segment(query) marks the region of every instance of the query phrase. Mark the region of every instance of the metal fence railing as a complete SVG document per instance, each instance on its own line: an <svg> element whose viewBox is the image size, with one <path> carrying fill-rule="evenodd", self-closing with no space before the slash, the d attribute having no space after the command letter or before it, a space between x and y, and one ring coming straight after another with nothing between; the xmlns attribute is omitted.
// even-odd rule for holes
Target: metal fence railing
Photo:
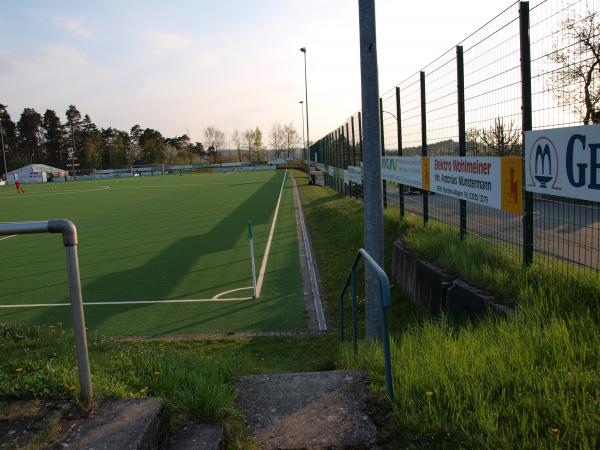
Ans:
<svg viewBox="0 0 600 450"><path fill-rule="evenodd" d="M513 3L448 51L381 95L382 154L389 156L523 156L523 131L600 123L600 0L534 0ZM384 207L400 208L400 214L410 213L458 228L463 236L470 234L488 240L503 251L523 259L526 264L533 262L565 271L578 268L597 273L600 269L600 203L525 192L523 214L516 214L384 181ZM360 166L362 161L361 113L357 112L338 127L311 146L311 151L327 169L324 179L326 185L348 195L362 197L361 184L344 175L343 169Z"/></svg>

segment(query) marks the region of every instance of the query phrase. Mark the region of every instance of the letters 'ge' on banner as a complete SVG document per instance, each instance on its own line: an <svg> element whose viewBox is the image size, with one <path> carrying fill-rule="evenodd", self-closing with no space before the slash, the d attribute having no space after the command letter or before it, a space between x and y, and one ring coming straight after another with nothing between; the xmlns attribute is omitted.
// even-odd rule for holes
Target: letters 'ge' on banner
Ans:
<svg viewBox="0 0 600 450"><path fill-rule="evenodd" d="M588 125L583 126L534 131L526 131L525 136L525 163L526 191L592 201L600 202L600 125Z"/></svg>

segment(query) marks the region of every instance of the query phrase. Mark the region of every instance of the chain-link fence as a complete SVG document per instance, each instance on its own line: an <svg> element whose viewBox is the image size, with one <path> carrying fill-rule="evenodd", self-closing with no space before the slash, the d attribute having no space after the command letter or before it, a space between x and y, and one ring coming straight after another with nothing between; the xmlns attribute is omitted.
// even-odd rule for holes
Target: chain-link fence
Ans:
<svg viewBox="0 0 600 450"><path fill-rule="evenodd" d="M515 2L452 48L381 96L382 156L458 156L495 157L523 156L523 130L535 130L600 123L600 0L538 0L530 2ZM596 272L600 270L600 202L524 192L524 213L516 214L447 196L384 181L384 207L399 208L401 214L410 213L446 224L461 231L461 236L475 235L490 241L501 250L522 258L525 263L535 262L565 271L575 267ZM349 195L362 197L361 181L352 175L362 163L361 113L357 112L336 129L315 143L310 150L316 156L327 186ZM597 171L600 180L600 167L589 168Z"/></svg>

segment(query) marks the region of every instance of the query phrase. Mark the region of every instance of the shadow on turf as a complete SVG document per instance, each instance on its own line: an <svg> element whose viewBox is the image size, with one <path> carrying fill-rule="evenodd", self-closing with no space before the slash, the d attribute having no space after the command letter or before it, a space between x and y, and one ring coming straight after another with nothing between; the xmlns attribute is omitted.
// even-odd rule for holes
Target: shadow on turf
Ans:
<svg viewBox="0 0 600 450"><path fill-rule="evenodd" d="M115 300L148 300L169 298L169 295L202 255L207 255L229 249L235 246L240 235L244 232L247 221L251 219L257 226L269 222L272 210L264 207L265 198L269 198L269 193L278 192L282 177L272 177L245 201L206 233L180 239L152 258L144 265L133 269L111 273L93 281L83 287L84 300L110 299ZM89 326L95 328L110 320L113 315L125 314L132 309L138 311L143 308L154 305L132 305L125 307L111 307L103 311L86 307L86 321ZM32 319L37 323L52 323L65 316L70 316L70 311L63 310L61 314L53 308L42 308L35 311L36 315ZM177 331L165 329L164 334ZM66 297L60 301L66 302L70 300ZM133 287L131 283L139 283Z"/></svg>

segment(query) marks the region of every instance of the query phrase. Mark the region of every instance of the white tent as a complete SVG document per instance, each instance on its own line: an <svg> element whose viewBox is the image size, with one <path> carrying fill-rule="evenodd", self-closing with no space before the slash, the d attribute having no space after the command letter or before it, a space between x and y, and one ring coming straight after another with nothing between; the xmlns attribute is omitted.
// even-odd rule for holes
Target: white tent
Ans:
<svg viewBox="0 0 600 450"><path fill-rule="evenodd" d="M67 171L43 164L31 164L8 173L7 176L7 180L8 184L14 184L17 179L25 183L39 183L46 182L49 176L54 177L62 177L66 176Z"/></svg>

